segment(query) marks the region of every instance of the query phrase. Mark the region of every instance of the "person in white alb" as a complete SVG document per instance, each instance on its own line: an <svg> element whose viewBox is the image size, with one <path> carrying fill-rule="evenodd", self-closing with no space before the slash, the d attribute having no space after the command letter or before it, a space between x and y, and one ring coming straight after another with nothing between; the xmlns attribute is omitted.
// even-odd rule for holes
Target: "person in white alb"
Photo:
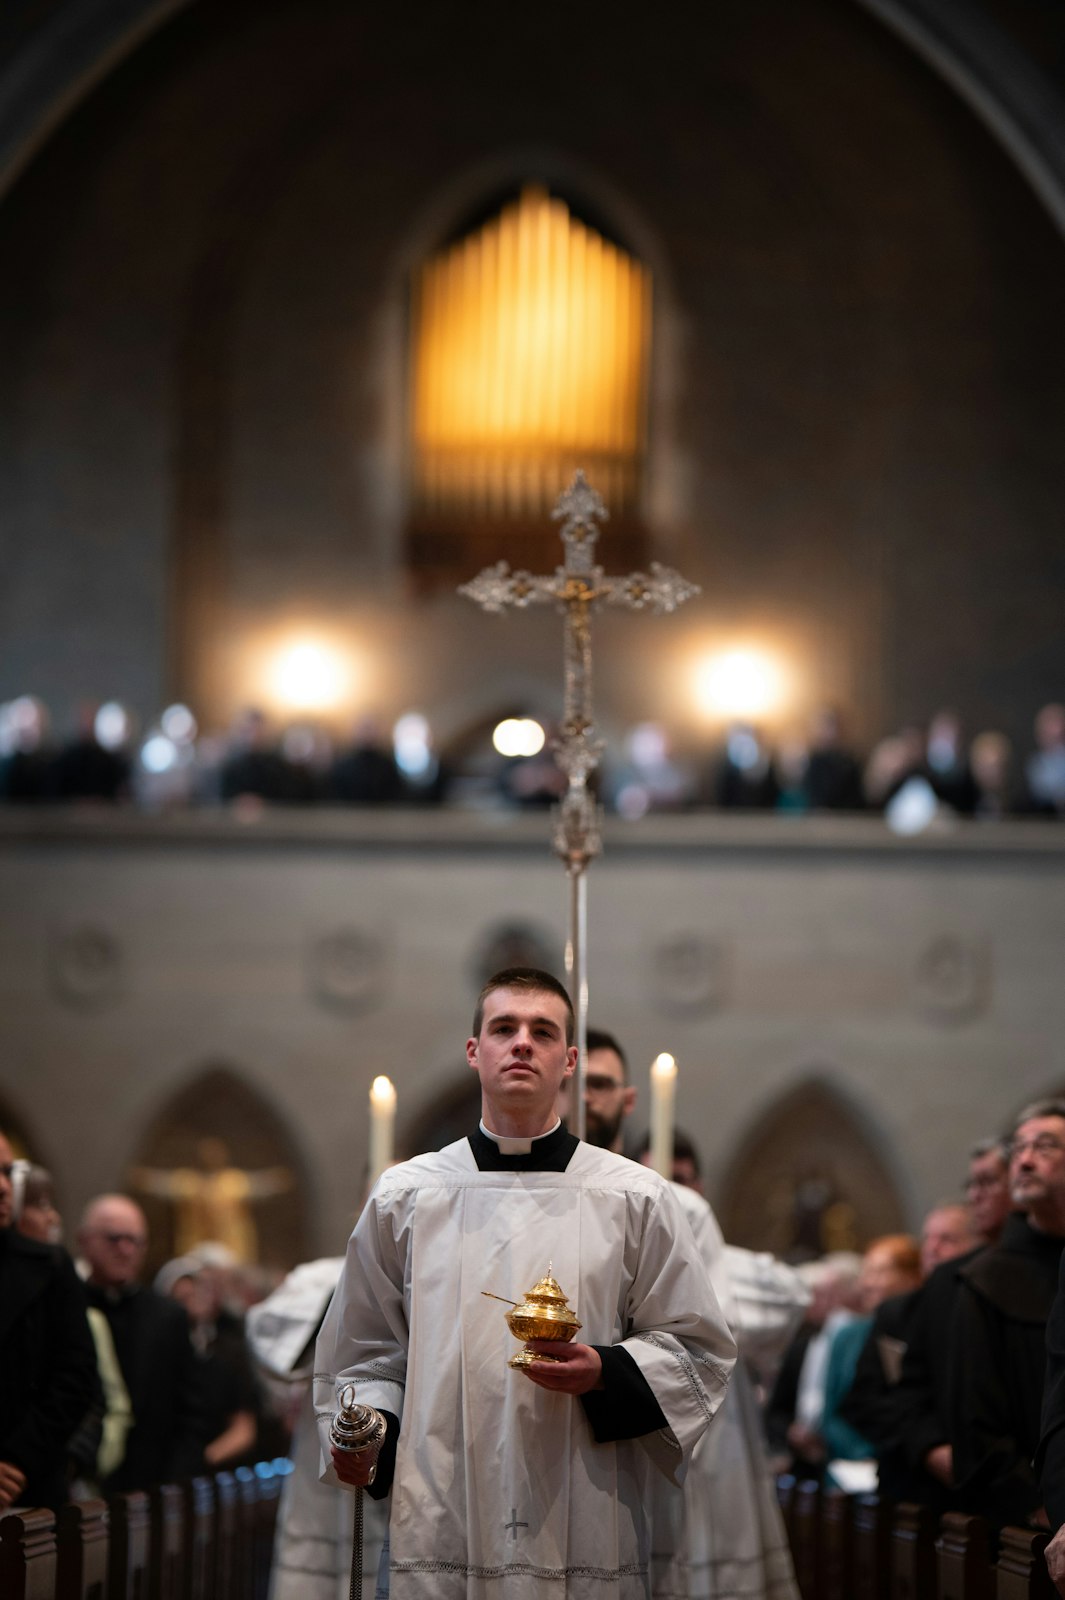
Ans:
<svg viewBox="0 0 1065 1600"><path fill-rule="evenodd" d="M696 1445L724 1396L736 1351L673 1189L655 1174L576 1139L563 1128L555 1110L560 1083L576 1068L572 1005L557 979L531 969L507 969L483 989L466 1055L481 1081L482 1123L467 1139L388 1170L379 1181L349 1242L346 1263L316 1349L315 1407L321 1432L323 1478L391 1494L389 1539L378 1592L395 1600L544 1600L646 1600L650 1593L650 1483L656 1472L680 1483ZM500 1310L482 1291L518 1301L550 1268L582 1323L577 1341L535 1347L556 1357L515 1372L506 1363L517 1347ZM351 1381L358 1400L384 1413L389 1429L377 1460L347 1458L330 1448L328 1428L339 1393Z"/></svg>

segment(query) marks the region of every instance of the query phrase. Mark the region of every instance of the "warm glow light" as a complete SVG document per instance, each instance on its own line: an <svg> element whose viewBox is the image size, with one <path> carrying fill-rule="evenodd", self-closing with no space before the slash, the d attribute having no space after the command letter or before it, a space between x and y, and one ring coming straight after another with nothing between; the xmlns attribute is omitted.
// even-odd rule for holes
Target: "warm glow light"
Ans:
<svg viewBox="0 0 1065 1600"><path fill-rule="evenodd" d="M726 650L707 657L699 664L696 674L696 693L703 711L726 717L758 718L776 711L784 700L787 686L784 671L775 657L760 649L745 647Z"/></svg>
<svg viewBox="0 0 1065 1600"><path fill-rule="evenodd" d="M652 1063L651 1072L653 1077L660 1080L670 1080L675 1079L677 1072L677 1065L673 1056L668 1053L660 1053Z"/></svg>
<svg viewBox="0 0 1065 1600"><path fill-rule="evenodd" d="M319 640L305 639L287 644L274 658L270 672L271 686L278 701L287 709L308 712L324 712L335 710L343 701L350 685L350 671L348 663L338 650Z"/></svg>
<svg viewBox="0 0 1065 1600"><path fill-rule="evenodd" d="M499 723L493 733L493 746L504 757L530 757L540 752L545 742L545 731L539 723L530 718L509 718Z"/></svg>
<svg viewBox="0 0 1065 1600"><path fill-rule="evenodd" d="M415 287L413 415L417 499L424 510L538 514L550 503L578 464L586 466L613 509L633 502L644 448L645 397L651 310L651 279L646 267L572 217L565 203L532 185L479 230L442 251L424 266Z"/></svg>

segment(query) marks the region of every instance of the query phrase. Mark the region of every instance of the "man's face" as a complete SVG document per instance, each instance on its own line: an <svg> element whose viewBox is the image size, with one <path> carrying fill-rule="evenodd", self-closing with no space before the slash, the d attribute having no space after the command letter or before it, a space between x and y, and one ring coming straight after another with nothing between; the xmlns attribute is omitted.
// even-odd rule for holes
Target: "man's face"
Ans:
<svg viewBox="0 0 1065 1600"><path fill-rule="evenodd" d="M117 1198L97 1203L78 1235L79 1247L90 1268L90 1281L97 1286L108 1288L123 1288L136 1281L143 1263L147 1245L147 1230L144 1215L134 1203Z"/></svg>
<svg viewBox="0 0 1065 1600"><path fill-rule="evenodd" d="M554 1109L561 1083L576 1067L577 1049L566 1044L567 1009L563 1000L552 992L517 989L493 990L484 1001L480 1037L467 1040L467 1062L479 1075L485 1109L498 1109L523 1118L533 1115L546 1118Z"/></svg>
<svg viewBox="0 0 1065 1600"><path fill-rule="evenodd" d="M14 1159L13 1150L6 1139L0 1134L0 1228L6 1228L11 1225L13 1214L13 1195L12 1170Z"/></svg>
<svg viewBox="0 0 1065 1600"><path fill-rule="evenodd" d="M673 1182L682 1186L691 1188L699 1194L703 1194L703 1184L694 1160L689 1156L674 1156L672 1176Z"/></svg>
<svg viewBox="0 0 1065 1600"><path fill-rule="evenodd" d="M996 1238L1011 1208L1009 1167L997 1150L991 1150L970 1160L969 1173L965 1188L968 1202L976 1231L987 1240Z"/></svg>
<svg viewBox="0 0 1065 1600"><path fill-rule="evenodd" d="M1029 1210L1047 1202L1056 1203L1065 1197L1065 1120L1053 1116L1031 1118L1017 1127L1011 1143L1011 1156L1009 1170L1010 1193L1014 1205Z"/></svg>
<svg viewBox="0 0 1065 1600"><path fill-rule="evenodd" d="M905 1293L917 1286L917 1276L901 1269L890 1247L885 1245L874 1245L866 1252L862 1263L859 1290L859 1296L862 1310L870 1314L887 1298Z"/></svg>
<svg viewBox="0 0 1065 1600"><path fill-rule="evenodd" d="M926 1276L937 1266L970 1250L978 1243L970 1213L961 1205L950 1205L937 1208L928 1214L923 1224L921 1242L921 1263Z"/></svg>
<svg viewBox="0 0 1065 1600"><path fill-rule="evenodd" d="M636 1092L634 1087L626 1085L624 1065L618 1055L612 1048L589 1051L587 1059L585 1087L586 1141L603 1149L613 1148L618 1141L623 1121L635 1104Z"/></svg>

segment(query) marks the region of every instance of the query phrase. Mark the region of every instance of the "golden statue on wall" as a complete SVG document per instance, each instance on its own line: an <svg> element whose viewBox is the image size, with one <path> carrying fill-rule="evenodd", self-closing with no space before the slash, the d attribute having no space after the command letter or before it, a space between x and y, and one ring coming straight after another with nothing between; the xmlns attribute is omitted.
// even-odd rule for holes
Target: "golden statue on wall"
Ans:
<svg viewBox="0 0 1065 1600"><path fill-rule="evenodd" d="M292 1175L287 1168L279 1166L249 1171L231 1164L228 1146L218 1136L198 1139L196 1149L201 1166L166 1169L138 1166L131 1171L131 1183L144 1194L171 1201L174 1208L174 1252L184 1256L198 1245L208 1242L223 1244L241 1264L255 1264L259 1258L259 1240L253 1210L253 1203L285 1192L292 1187Z"/></svg>

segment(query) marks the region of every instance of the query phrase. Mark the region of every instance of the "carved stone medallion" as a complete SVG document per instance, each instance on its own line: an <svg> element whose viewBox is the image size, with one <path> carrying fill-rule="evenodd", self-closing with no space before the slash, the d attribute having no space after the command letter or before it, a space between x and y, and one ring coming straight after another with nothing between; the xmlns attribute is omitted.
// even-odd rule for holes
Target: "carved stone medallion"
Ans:
<svg viewBox="0 0 1065 1600"><path fill-rule="evenodd" d="M101 1009L116 1001L121 991L123 962L120 940L108 929L99 923L86 923L55 930L50 939L49 966L51 985L58 998L68 1005L81 1009Z"/></svg>
<svg viewBox="0 0 1065 1600"><path fill-rule="evenodd" d="M385 946L377 936L362 928L348 926L334 929L318 938L311 944L308 955L308 976L310 992L324 1007L348 1013L357 1013L370 1008L379 1000L386 966Z"/></svg>
<svg viewBox="0 0 1065 1600"><path fill-rule="evenodd" d="M952 933L943 933L933 937L919 949L913 968L913 990L916 1007L929 1020L945 1024L958 1024L971 1019L985 1010L989 1001L991 980L991 954L988 939L979 936L971 938Z"/></svg>
<svg viewBox="0 0 1065 1600"><path fill-rule="evenodd" d="M690 931L676 933L654 947L649 967L653 1001L664 1012L693 1014L714 1012L725 1004L728 979L728 950L723 940Z"/></svg>

